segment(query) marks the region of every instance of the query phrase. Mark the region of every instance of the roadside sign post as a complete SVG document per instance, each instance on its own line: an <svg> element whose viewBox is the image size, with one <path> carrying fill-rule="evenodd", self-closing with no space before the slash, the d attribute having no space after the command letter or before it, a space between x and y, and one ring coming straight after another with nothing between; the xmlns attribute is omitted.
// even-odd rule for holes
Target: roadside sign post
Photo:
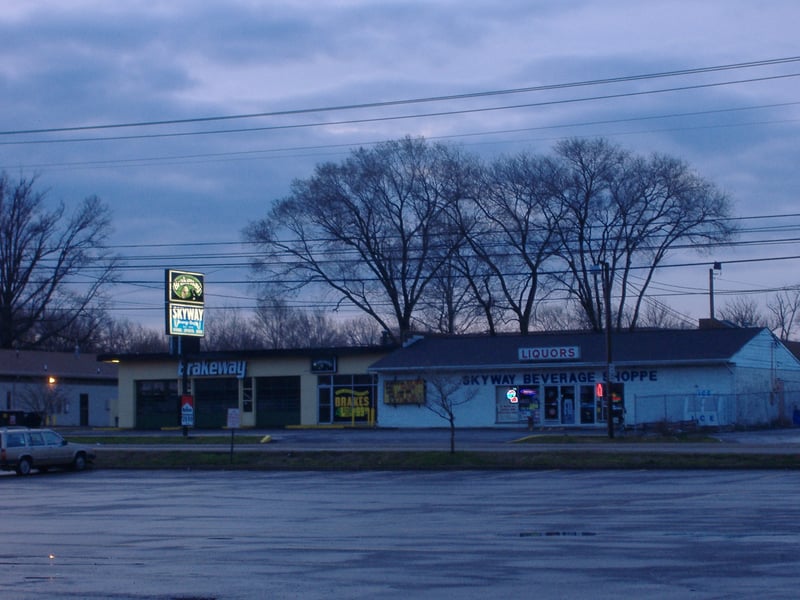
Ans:
<svg viewBox="0 0 800 600"><path fill-rule="evenodd" d="M171 348L171 353L179 355L180 367L182 371L181 386L181 424L183 436L187 438L189 427L194 427L194 407L189 386L189 378L187 370L187 350L185 342L189 337L197 339L205 336L204 303L205 277L202 273L165 269L165 324L166 334L178 340L178 352ZM199 340L194 352L199 351ZM183 400L189 398L188 403Z"/></svg>
<svg viewBox="0 0 800 600"><path fill-rule="evenodd" d="M184 394L181 398L181 425L183 429L183 434L185 438L188 434L188 428L194 427L194 400L192 395Z"/></svg>

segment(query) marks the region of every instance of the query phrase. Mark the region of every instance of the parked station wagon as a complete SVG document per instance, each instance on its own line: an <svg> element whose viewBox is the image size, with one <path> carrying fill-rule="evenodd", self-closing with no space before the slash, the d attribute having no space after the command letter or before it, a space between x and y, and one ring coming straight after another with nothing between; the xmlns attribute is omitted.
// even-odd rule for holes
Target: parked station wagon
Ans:
<svg viewBox="0 0 800 600"><path fill-rule="evenodd" d="M79 471L85 469L87 465L94 460L95 454L91 448L78 444L70 443L58 433L49 429L8 428L0 428L0 469L8 471L14 470L20 475L28 475L32 469L36 469L40 472L45 472L52 467L68 468Z"/></svg>

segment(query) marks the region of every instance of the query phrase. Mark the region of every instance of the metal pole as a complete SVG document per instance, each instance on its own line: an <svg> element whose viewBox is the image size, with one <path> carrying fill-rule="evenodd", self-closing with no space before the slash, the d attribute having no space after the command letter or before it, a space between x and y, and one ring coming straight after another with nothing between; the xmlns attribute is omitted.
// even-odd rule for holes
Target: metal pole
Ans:
<svg viewBox="0 0 800 600"><path fill-rule="evenodd" d="M712 266L709 270L709 293L710 315L710 319L713 321L715 318L715 306L714 302L715 298L714 287L714 276L716 272L721 272L722 267L722 263L718 262L714 262Z"/></svg>
<svg viewBox="0 0 800 600"><path fill-rule="evenodd" d="M611 309L610 294L611 296L611 285L610 268L608 262L603 262L603 269L605 310L606 356L606 381L607 413L607 421L608 437L614 439L613 414L613 401L611 368L612 364Z"/></svg>
<svg viewBox="0 0 800 600"><path fill-rule="evenodd" d="M714 269L709 267L709 293L710 315L710 319L714 320L715 316L714 295Z"/></svg>
<svg viewBox="0 0 800 600"><path fill-rule="evenodd" d="M189 384L187 357L183 341L183 337L177 337L177 342L180 346L180 359L182 367L181 397L189 394L188 390ZM182 436L187 439L188 436L188 426L182 423ZM180 419L184 419L182 415Z"/></svg>

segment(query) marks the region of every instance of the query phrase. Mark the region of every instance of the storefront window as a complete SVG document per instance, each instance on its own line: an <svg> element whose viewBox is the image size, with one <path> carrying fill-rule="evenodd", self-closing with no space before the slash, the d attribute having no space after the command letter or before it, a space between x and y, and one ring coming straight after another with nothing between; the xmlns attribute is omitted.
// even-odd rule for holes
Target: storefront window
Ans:
<svg viewBox="0 0 800 600"><path fill-rule="evenodd" d="M541 419L540 412L539 391L538 387L530 386L516 387L499 386L495 387L496 419L496 424L518 424L534 426L540 423Z"/></svg>
<svg viewBox="0 0 800 600"><path fill-rule="evenodd" d="M332 398L331 394L332 390L329 377L319 377L318 390L319 414L319 423L324 424L332 423L333 419L333 415L332 411L333 407Z"/></svg>
<svg viewBox="0 0 800 600"><path fill-rule="evenodd" d="M498 386L495 388L496 408L496 423L503 424L518 423L520 420L520 414L519 399L517 389L506 386ZM514 400L510 400L509 390L513 390L513 396Z"/></svg>
<svg viewBox="0 0 800 600"><path fill-rule="evenodd" d="M377 377L370 375L342 375L326 376L318 376L319 423L352 423L371 424L376 422Z"/></svg>
<svg viewBox="0 0 800 600"><path fill-rule="evenodd" d="M595 422L596 409L595 404L595 387L585 385L580 387L580 424L594 424Z"/></svg>
<svg viewBox="0 0 800 600"><path fill-rule="evenodd" d="M253 379L250 377L244 378L242 390L243 412L248 413L253 413Z"/></svg>
<svg viewBox="0 0 800 600"><path fill-rule="evenodd" d="M620 424L624 424L624 415L625 411L624 404L624 383L614 383L612 386L612 399L613 411L612 416L615 423ZM597 401L598 406L597 413L599 416L598 421L607 422L606 402L604 398L598 398Z"/></svg>
<svg viewBox="0 0 800 600"><path fill-rule="evenodd" d="M544 386L544 409L545 413L544 416L545 422L559 421L559 386Z"/></svg>

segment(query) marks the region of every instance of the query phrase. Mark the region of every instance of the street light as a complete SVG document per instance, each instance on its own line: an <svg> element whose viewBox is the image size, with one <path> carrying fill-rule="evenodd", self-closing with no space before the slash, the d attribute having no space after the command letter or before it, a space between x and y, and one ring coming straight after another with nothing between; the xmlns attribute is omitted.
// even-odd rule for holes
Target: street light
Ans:
<svg viewBox="0 0 800 600"><path fill-rule="evenodd" d="M602 276L604 303L605 323L606 369L605 373L604 396L606 403L607 430L609 438L614 438L613 413L612 374L611 375L612 363L611 315L611 304L610 300L611 286L611 275L609 263L605 261L589 268L593 273L601 272Z"/></svg>

